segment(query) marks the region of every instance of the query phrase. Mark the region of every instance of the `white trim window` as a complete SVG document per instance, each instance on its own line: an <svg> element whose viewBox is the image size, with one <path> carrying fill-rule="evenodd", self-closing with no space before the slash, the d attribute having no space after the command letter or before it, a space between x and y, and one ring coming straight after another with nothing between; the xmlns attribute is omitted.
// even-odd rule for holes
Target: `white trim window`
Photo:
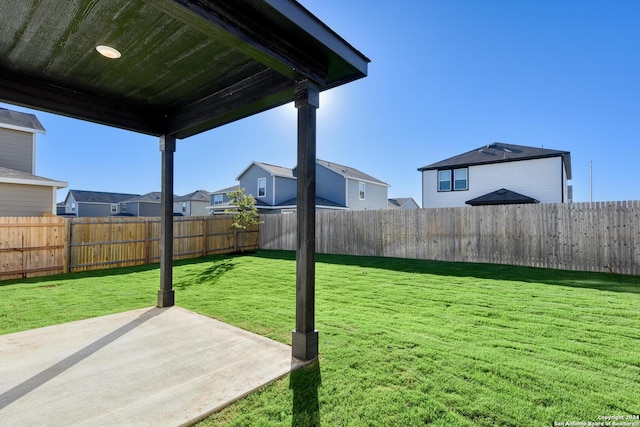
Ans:
<svg viewBox="0 0 640 427"><path fill-rule="evenodd" d="M438 186L437 188L438 192L459 191L469 190L468 173L468 168L460 168L456 169L437 170Z"/></svg>
<svg viewBox="0 0 640 427"><path fill-rule="evenodd" d="M221 194L214 194L213 199L213 205L223 204L223 195Z"/></svg>
<svg viewBox="0 0 640 427"><path fill-rule="evenodd" d="M111 204L111 213L113 214L117 214L118 212L118 204Z"/></svg>
<svg viewBox="0 0 640 427"><path fill-rule="evenodd" d="M260 198L266 197L266 179L267 178L263 177L262 178L258 178L257 187L257 197Z"/></svg>
<svg viewBox="0 0 640 427"><path fill-rule="evenodd" d="M186 213L187 209L187 205L186 201L183 201L182 204L182 212L185 213Z"/></svg>
<svg viewBox="0 0 640 427"><path fill-rule="evenodd" d="M72 203L71 204L71 211L74 212L76 211L76 203L74 202Z"/></svg>
<svg viewBox="0 0 640 427"><path fill-rule="evenodd" d="M366 183L364 182L359 182L359 200L365 200L366 192Z"/></svg>

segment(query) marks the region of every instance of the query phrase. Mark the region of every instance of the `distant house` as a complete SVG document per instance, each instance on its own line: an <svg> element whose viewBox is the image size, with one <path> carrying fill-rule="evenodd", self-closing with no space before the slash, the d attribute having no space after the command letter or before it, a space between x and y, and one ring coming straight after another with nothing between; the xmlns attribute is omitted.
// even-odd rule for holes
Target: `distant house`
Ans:
<svg viewBox="0 0 640 427"><path fill-rule="evenodd" d="M318 159L316 163L316 207L317 211L328 210L359 210L386 209L387 205L388 184L354 168ZM256 200L256 205L260 213L283 213L295 211L297 206L297 168L290 168L254 161L237 177L239 187L245 189L245 193L253 195Z"/></svg>
<svg viewBox="0 0 640 427"><path fill-rule="evenodd" d="M36 216L56 213L56 193L58 189L66 187L66 182L50 179L35 175L36 135L45 133L45 129L35 115L0 108L0 216Z"/></svg>
<svg viewBox="0 0 640 427"><path fill-rule="evenodd" d="M120 203L120 212L115 214L142 217L154 217L161 216L161 192L151 192L146 194L130 198Z"/></svg>
<svg viewBox="0 0 640 427"><path fill-rule="evenodd" d="M201 216L209 214L207 208L211 202L211 193L204 190L198 190L182 196L174 197L174 213L178 213L184 216Z"/></svg>
<svg viewBox="0 0 640 427"><path fill-rule="evenodd" d="M571 178L571 157L568 151L557 150L501 143L496 142L456 156L417 169L422 173L423 195L423 208L442 207L474 206L494 204L532 203L555 203L570 202L572 189L568 182Z"/></svg>
<svg viewBox="0 0 640 427"><path fill-rule="evenodd" d="M101 217L110 216L123 213L122 208L124 202L132 200L140 195L134 194L114 193L93 191L73 190L70 189L64 201L65 211L65 215L70 215L78 217Z"/></svg>
<svg viewBox="0 0 640 427"><path fill-rule="evenodd" d="M388 209L415 209L419 208L419 206L412 197L407 198L392 198L388 199Z"/></svg>
<svg viewBox="0 0 640 427"><path fill-rule="evenodd" d="M218 190L210 193L210 204L206 207L207 211L211 214L224 214L226 210L232 208L230 201L229 193L236 191L240 189L240 185L235 185Z"/></svg>

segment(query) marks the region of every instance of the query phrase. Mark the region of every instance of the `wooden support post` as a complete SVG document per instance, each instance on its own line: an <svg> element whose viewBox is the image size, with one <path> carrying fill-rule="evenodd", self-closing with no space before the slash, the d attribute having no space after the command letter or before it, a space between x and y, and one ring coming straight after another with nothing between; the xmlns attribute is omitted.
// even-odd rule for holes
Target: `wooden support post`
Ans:
<svg viewBox="0 0 640 427"><path fill-rule="evenodd" d="M173 197L174 163L174 154L176 147L176 140L175 136L169 135L162 135L160 138L160 150L162 155L161 178L161 267L160 288L158 292L158 307L168 307L175 305L175 297L172 282L173 252Z"/></svg>
<svg viewBox="0 0 640 427"><path fill-rule="evenodd" d="M318 333L314 328L315 308L315 204L316 182L316 110L319 106L319 90L317 85L310 81L304 80L295 85L295 106L298 110L297 177L297 221L296 280L296 328L292 335L292 357L305 361L313 360L318 357Z"/></svg>

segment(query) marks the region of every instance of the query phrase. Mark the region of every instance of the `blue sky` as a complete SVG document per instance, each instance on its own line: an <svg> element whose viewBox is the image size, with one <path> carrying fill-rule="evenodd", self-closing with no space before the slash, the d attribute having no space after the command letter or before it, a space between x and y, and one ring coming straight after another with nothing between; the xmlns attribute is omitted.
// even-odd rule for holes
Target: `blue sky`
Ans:
<svg viewBox="0 0 640 427"><path fill-rule="evenodd" d="M372 0L302 0L302 4L372 60L367 78L322 93L318 117L317 156L322 159L353 166L390 184L389 197L412 197L421 204L421 177L416 168L495 142L501 142L571 151L575 201L590 201L590 162L593 162L593 201L640 199L640 185L634 184L640 149L640 6L639 0L398 0L393 2ZM38 137L36 174L68 182L71 189L137 193L160 190L160 154L156 138L62 117L36 112L48 133ZM233 185L238 174L253 160L293 167L296 161L296 110L290 104L178 142L175 157L175 193L184 194L198 189L215 190ZM5 107L28 112L20 107L0 104ZM66 194L66 188L57 194L60 201Z"/></svg>

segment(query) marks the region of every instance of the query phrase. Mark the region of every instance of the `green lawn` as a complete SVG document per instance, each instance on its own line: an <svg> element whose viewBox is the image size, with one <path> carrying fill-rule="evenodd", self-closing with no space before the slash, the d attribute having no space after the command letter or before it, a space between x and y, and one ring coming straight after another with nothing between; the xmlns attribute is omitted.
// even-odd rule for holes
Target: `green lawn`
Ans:
<svg viewBox="0 0 640 427"><path fill-rule="evenodd" d="M203 421L200 426L257 426L306 425L347 426L431 425L438 426L549 426L556 422L597 422L601 416L640 415L640 277L501 266L381 258L318 255L316 322L320 335L320 361L270 385ZM219 256L177 263L174 273L176 304L289 344L295 313L295 264L293 252L263 251L251 256L235 257ZM0 333L8 333L56 323L154 305L159 279L157 266L103 271L0 283Z"/></svg>

